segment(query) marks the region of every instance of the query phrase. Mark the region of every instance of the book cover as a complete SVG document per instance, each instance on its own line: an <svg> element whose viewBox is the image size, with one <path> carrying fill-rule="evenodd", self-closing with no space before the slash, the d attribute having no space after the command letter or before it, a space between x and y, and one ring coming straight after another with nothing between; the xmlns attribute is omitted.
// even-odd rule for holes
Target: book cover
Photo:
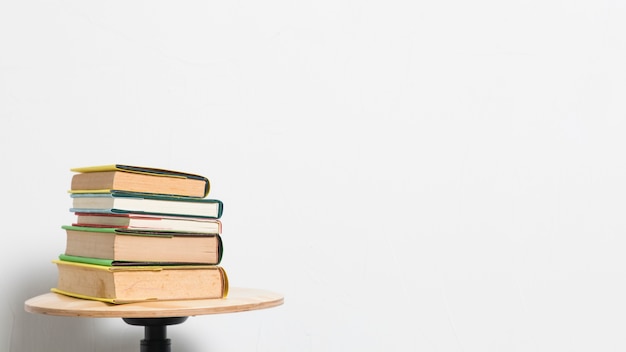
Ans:
<svg viewBox="0 0 626 352"><path fill-rule="evenodd" d="M77 261L53 260L58 269L58 277L57 286L50 290L70 296L107 302L117 304L156 300L208 299L225 298L228 293L228 279L225 271L222 267L210 265L180 265L116 266L100 261L93 261L83 258Z"/></svg>
<svg viewBox="0 0 626 352"><path fill-rule="evenodd" d="M222 224L219 219L191 217L173 216L164 215L166 216L145 214L129 213L119 214L90 212L86 213L77 212L74 226L97 227L107 227L122 228L132 230L159 231L182 232L205 234L220 234L222 231Z"/></svg>
<svg viewBox="0 0 626 352"><path fill-rule="evenodd" d="M178 263L193 264L216 265L220 263L223 255L223 244L220 235L211 235L182 232L132 230L117 228L87 227L74 226L61 226L66 232L66 246L63 260L83 262L89 258L99 261L100 265L132 265L138 263L155 265L156 264L169 265Z"/></svg>
<svg viewBox="0 0 626 352"><path fill-rule="evenodd" d="M72 203L71 212L80 213L87 213L91 212L104 213L115 213L119 214L130 213L177 216L202 217L217 219L221 218L224 206L222 201L217 199L199 198L194 198L160 195L128 192L115 191L104 193L71 193Z"/></svg>
<svg viewBox="0 0 626 352"><path fill-rule="evenodd" d="M92 166L71 168L70 170L77 173L72 177L71 193L96 193L109 192L115 190L177 195L198 198L205 198L210 192L210 183L207 177L196 174L166 169L118 164Z"/></svg>

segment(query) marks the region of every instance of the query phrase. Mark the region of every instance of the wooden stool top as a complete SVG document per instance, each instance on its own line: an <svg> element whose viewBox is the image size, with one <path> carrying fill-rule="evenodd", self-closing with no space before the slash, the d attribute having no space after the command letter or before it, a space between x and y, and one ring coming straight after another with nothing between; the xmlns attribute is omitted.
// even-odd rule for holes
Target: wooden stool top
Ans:
<svg viewBox="0 0 626 352"><path fill-rule="evenodd" d="M155 318L193 316L200 315L228 313L255 310L269 308L281 305L284 301L284 297L280 294L265 290L246 288L230 288L227 298L221 299L188 300L178 301L155 301L125 304L112 304L91 300L80 299L50 292L28 299L25 303L26 312L58 316L102 318L106 317L129 318Z"/></svg>

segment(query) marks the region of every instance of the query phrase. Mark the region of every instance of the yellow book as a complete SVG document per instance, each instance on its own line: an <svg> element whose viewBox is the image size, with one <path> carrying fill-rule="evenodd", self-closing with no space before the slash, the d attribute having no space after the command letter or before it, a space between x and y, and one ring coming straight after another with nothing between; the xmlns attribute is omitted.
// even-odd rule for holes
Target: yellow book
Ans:
<svg viewBox="0 0 626 352"><path fill-rule="evenodd" d="M225 271L221 266L211 265L127 265L122 266L89 264L90 258L64 256L64 259L77 260L53 260L58 269L58 284L51 291L79 298L95 300L118 304L146 301L165 300L218 299L227 297L228 291L228 279Z"/></svg>
<svg viewBox="0 0 626 352"><path fill-rule="evenodd" d="M210 188L210 183L207 177L195 174L171 170L155 168L117 164L92 166L74 168L70 170L77 173L72 177L70 191L72 193L103 193L117 191L158 194L188 197L202 198L208 195Z"/></svg>

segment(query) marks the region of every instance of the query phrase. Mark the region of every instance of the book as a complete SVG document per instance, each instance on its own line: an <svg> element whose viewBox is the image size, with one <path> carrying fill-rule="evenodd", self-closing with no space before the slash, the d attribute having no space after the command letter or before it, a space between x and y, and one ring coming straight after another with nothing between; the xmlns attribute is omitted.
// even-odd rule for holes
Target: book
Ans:
<svg viewBox="0 0 626 352"><path fill-rule="evenodd" d="M215 299L226 297L228 292L228 279L225 271L222 267L213 265L157 265L135 266L114 265L106 261L91 261L87 258L70 258L76 261L58 259L53 261L57 267L58 274L56 287L52 288L53 292L79 298L95 300L118 304L146 301L165 300Z"/></svg>
<svg viewBox="0 0 626 352"><path fill-rule="evenodd" d="M206 177L199 175L171 170L118 164L94 166L72 168L71 171L77 173L71 178L70 193L105 193L113 191L122 191L171 195L201 198L208 196L210 188L210 182Z"/></svg>
<svg viewBox="0 0 626 352"><path fill-rule="evenodd" d="M136 213L158 215L200 217L218 219L222 216L223 210L223 204L220 200L204 198L191 198L161 195L132 193L126 192L114 192L105 193L89 193L71 194L72 202L72 206L69 210L75 213L116 213L120 214L127 213Z"/></svg>
<svg viewBox="0 0 626 352"><path fill-rule="evenodd" d="M108 227L152 231L189 232L207 234L220 234L222 226L220 220L205 218L179 217L129 213L121 214L99 213L75 213L76 217L76 221L73 225L77 226L96 227Z"/></svg>
<svg viewBox="0 0 626 352"><path fill-rule="evenodd" d="M111 228L101 228L70 226L62 226L66 233L66 242L64 255L105 259L119 264L123 262L164 263L188 263L216 265L220 263L223 251L223 245L220 235L203 235L183 233L161 232L130 230Z"/></svg>

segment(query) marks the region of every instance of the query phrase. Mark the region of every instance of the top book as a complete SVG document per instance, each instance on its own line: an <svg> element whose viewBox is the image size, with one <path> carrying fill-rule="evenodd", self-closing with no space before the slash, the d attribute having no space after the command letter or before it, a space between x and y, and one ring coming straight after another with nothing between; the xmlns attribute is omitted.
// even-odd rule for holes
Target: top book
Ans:
<svg viewBox="0 0 626 352"><path fill-rule="evenodd" d="M208 195L210 188L210 182L205 176L170 170L117 164L107 165L72 168L71 171L78 173L72 176L70 193L105 193L115 191L120 191L169 195L199 198L203 198Z"/></svg>

